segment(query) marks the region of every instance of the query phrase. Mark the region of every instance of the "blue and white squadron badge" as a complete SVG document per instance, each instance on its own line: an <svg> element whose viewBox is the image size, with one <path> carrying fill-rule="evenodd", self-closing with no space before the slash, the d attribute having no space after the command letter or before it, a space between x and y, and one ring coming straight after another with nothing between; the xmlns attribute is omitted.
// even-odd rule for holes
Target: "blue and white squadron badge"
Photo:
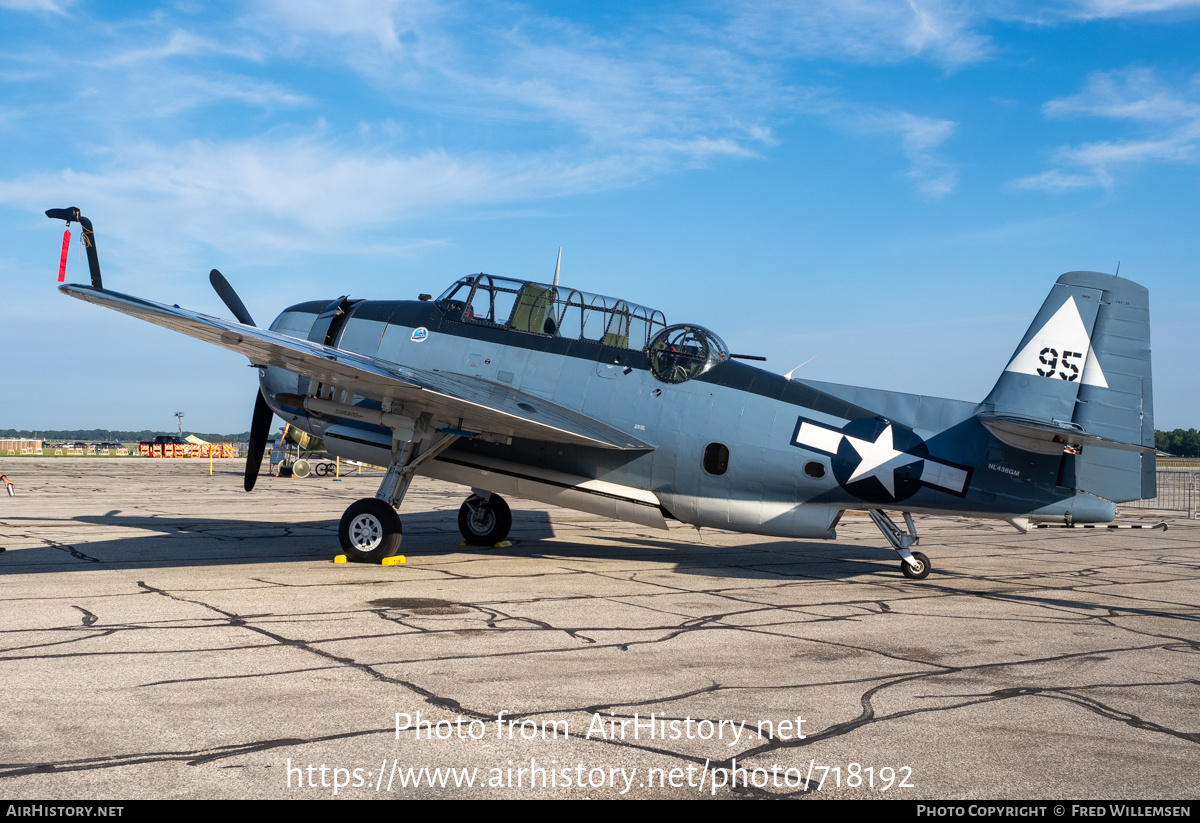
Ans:
<svg viewBox="0 0 1200 823"><path fill-rule="evenodd" d="M428 329L422 326L415 329L413 331L410 338L413 342L422 342L426 340L429 335Z"/></svg>
<svg viewBox="0 0 1200 823"><path fill-rule="evenodd" d="M829 455L834 476L840 486L855 497L873 503L891 503L910 498L925 486L964 498L971 476L971 468L932 458L923 439L910 429L881 418L864 418L851 421L839 430L800 417L793 435L792 445Z"/></svg>

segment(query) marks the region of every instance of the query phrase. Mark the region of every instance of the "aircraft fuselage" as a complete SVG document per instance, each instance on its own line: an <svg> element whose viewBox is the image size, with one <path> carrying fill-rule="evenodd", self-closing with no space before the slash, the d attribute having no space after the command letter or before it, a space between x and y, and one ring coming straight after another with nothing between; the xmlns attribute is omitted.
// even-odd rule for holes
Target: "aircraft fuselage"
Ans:
<svg viewBox="0 0 1200 823"><path fill-rule="evenodd" d="M329 300L291 306L271 325L274 330L396 364L481 379L581 413L652 445L654 450L622 451L516 439L503 443L463 438L423 467L420 473L497 493L510 494L659 527L670 517L691 524L776 536L831 539L842 512L849 509L894 509L984 517L1106 522L1115 516L1113 502L1062 485L1062 456L1016 450L998 441L975 417L980 404L794 380L730 359L691 379L669 384L654 377L645 350L606 345L600 341L526 332L464 316L458 309L429 301L363 301L343 304L344 313L329 323ZM393 437L387 428L333 414L314 413L273 399L280 394L314 395L320 391L310 379L273 366L262 371L262 392L280 418L323 438L330 453L387 466ZM378 409L378 402L357 398L355 404Z"/></svg>

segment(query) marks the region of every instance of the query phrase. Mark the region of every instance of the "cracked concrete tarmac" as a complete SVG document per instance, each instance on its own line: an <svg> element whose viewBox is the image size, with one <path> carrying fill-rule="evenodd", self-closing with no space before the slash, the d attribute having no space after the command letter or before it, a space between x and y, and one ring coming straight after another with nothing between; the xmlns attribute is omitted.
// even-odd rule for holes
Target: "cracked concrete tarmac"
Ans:
<svg viewBox="0 0 1200 823"><path fill-rule="evenodd" d="M924 582L904 579L893 552L865 516L846 516L836 543L783 540L677 526L667 533L514 500L513 547L485 550L461 547L455 520L465 489L419 479L403 505L405 566L335 565L337 520L349 502L374 493L379 472L342 479L263 479L253 495L241 492L240 463L177 460L19 459L5 465L20 493L0 504L0 790L7 799L300 798L348 797L872 797L918 799L1192 799L1200 782L1200 526L1177 518L1167 532L1044 530L1021 536L1005 524L944 518L916 519L935 572ZM449 739L396 733L396 714L417 715Z"/></svg>

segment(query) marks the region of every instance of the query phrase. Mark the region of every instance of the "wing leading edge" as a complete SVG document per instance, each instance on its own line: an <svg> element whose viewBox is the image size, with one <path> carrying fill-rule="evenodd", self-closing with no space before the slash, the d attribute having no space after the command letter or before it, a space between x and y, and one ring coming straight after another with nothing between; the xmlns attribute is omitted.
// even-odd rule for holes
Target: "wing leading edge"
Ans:
<svg viewBox="0 0 1200 823"><path fill-rule="evenodd" d="M145 320L246 356L254 366L274 366L397 408L407 405L472 432L610 449L650 451L654 447L597 420L514 389L477 378L410 368L263 329L95 287L71 284L58 286L64 294Z"/></svg>

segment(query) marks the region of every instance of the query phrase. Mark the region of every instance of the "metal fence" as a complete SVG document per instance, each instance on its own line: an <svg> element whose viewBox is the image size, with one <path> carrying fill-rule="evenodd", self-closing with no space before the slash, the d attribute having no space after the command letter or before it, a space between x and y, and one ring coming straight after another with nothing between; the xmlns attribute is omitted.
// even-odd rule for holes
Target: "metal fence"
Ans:
<svg viewBox="0 0 1200 823"><path fill-rule="evenodd" d="M1186 512L1189 519L1197 519L1197 509L1200 502L1200 470L1181 468L1158 468L1156 472L1157 494L1155 498L1121 504L1122 508L1136 508Z"/></svg>

